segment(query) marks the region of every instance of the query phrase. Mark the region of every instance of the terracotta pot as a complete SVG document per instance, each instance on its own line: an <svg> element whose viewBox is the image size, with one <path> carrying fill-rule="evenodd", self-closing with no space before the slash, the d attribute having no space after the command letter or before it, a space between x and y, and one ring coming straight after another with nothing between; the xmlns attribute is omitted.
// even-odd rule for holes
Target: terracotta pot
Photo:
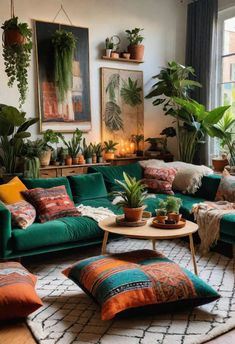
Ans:
<svg viewBox="0 0 235 344"><path fill-rule="evenodd" d="M72 158L70 157L66 157L65 160L65 164L68 165L72 165Z"/></svg>
<svg viewBox="0 0 235 344"><path fill-rule="evenodd" d="M122 53L122 57L126 59L130 59L130 53Z"/></svg>
<svg viewBox="0 0 235 344"><path fill-rule="evenodd" d="M92 155L92 163L95 163L93 164L97 163L97 157L94 153L94 155Z"/></svg>
<svg viewBox="0 0 235 344"><path fill-rule="evenodd" d="M214 171L218 172L222 172L224 169L227 164L228 166L228 161L227 159L223 159L215 158L216 159L212 159L212 163L214 170Z"/></svg>
<svg viewBox="0 0 235 344"><path fill-rule="evenodd" d="M49 165L50 164L51 156L52 152L51 149L47 149L49 150L42 151L39 158L41 166L44 167Z"/></svg>
<svg viewBox="0 0 235 344"><path fill-rule="evenodd" d="M177 223L181 220L182 214L173 213L169 213L168 216L168 220L172 220L176 222Z"/></svg>
<svg viewBox="0 0 235 344"><path fill-rule="evenodd" d="M137 45L132 44L134 45L128 45L128 50L130 54L130 58L136 60L143 60L144 54L144 45L139 44Z"/></svg>
<svg viewBox="0 0 235 344"><path fill-rule="evenodd" d="M115 52L111 52L111 58L119 58L119 53Z"/></svg>
<svg viewBox="0 0 235 344"><path fill-rule="evenodd" d="M78 159L79 159L78 162L78 164L85 164L85 160L83 155L80 155Z"/></svg>
<svg viewBox="0 0 235 344"><path fill-rule="evenodd" d="M20 45L25 43L25 38L18 30L14 29L10 29L5 31L4 32L4 43L6 46L10 46L16 44Z"/></svg>
<svg viewBox="0 0 235 344"><path fill-rule="evenodd" d="M77 165L79 162L79 158L77 157L73 158L72 159L72 163L73 165Z"/></svg>
<svg viewBox="0 0 235 344"><path fill-rule="evenodd" d="M157 215L156 218L159 223L163 223L164 224L167 219L167 216Z"/></svg>
<svg viewBox="0 0 235 344"><path fill-rule="evenodd" d="M135 222L140 221L142 218L144 208L143 207L135 208L128 208L124 207L123 210L125 215L125 219L128 221Z"/></svg>
<svg viewBox="0 0 235 344"><path fill-rule="evenodd" d="M105 160L113 160L115 157L114 153L112 152L105 152L104 156Z"/></svg>

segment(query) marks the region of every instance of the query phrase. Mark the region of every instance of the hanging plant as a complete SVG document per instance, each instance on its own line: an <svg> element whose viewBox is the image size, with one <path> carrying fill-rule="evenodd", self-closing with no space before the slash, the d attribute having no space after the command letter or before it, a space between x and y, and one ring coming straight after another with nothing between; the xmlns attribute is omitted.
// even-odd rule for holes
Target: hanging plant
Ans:
<svg viewBox="0 0 235 344"><path fill-rule="evenodd" d="M28 84L27 77L28 79L28 68L30 64L30 60L32 47L32 30L29 28L27 23L18 23L18 17L13 16L12 18L4 22L1 27L4 31L3 36L3 57L5 61L5 71L9 79L8 84L11 88L16 80L17 85L20 95L19 101L20 107L25 103Z"/></svg>
<svg viewBox="0 0 235 344"><path fill-rule="evenodd" d="M56 30L52 38L52 42L54 49L54 72L55 82L58 92L58 98L61 103L63 101L67 92L72 86L72 65L76 40L72 32L70 32L63 30Z"/></svg>

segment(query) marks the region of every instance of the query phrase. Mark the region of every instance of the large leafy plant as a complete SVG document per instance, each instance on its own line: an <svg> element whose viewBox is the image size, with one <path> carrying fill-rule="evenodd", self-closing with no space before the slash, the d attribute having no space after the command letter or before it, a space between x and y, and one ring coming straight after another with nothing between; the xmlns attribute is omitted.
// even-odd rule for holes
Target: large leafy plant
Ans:
<svg viewBox="0 0 235 344"><path fill-rule="evenodd" d="M127 35L127 39L129 40L130 45L136 45L141 44L144 38L145 37L141 36L140 32L144 30L145 29L135 28L131 30L125 30L125 31Z"/></svg>
<svg viewBox="0 0 235 344"><path fill-rule="evenodd" d="M137 106L137 105L142 103L142 101L140 93L142 90L142 88L138 86L138 80L133 80L129 77L128 76L128 81L123 80L123 85L121 89L120 94L123 99L125 103L133 107Z"/></svg>
<svg viewBox="0 0 235 344"><path fill-rule="evenodd" d="M56 30L52 38L52 42L54 49L54 67L55 83L57 87L58 93L58 98L61 103L64 99L68 90L72 87L72 65L75 46L76 40L72 32L69 32L65 30Z"/></svg>
<svg viewBox="0 0 235 344"><path fill-rule="evenodd" d="M111 194L114 196L118 196L122 199L116 204L120 207L129 208L138 208L143 206L144 205L144 201L147 195L147 190L146 192L145 187L140 180L138 182L135 177L130 176L124 172L123 171L123 175L124 181L116 180L115 181L121 188L124 191L115 191Z"/></svg>
<svg viewBox="0 0 235 344"><path fill-rule="evenodd" d="M80 148L80 144L82 137L82 131L77 128L76 129L72 136L71 140L67 141L65 139L64 135L60 133L57 134L58 136L62 141L66 147L67 147L69 156L73 158L76 158L78 154L81 147Z"/></svg>
<svg viewBox="0 0 235 344"><path fill-rule="evenodd" d="M21 106L25 103L28 84L27 77L28 79L28 68L30 64L31 53L32 47L32 30L29 28L27 23L18 23L18 17L13 16L12 18L4 22L1 27L4 31L3 57L5 61L5 71L9 79L8 84L11 88L16 80L17 85L20 95L19 101ZM22 38L22 40L10 42L8 38L8 32L12 32L14 31L19 34Z"/></svg>
<svg viewBox="0 0 235 344"><path fill-rule="evenodd" d="M31 136L30 132L27 131L29 127L39 120L36 118L30 119L26 119L26 114L19 111L14 107L2 104L0 104L0 167L2 167L5 173L15 174L17 166L17 158L21 156L23 147L24 139Z"/></svg>

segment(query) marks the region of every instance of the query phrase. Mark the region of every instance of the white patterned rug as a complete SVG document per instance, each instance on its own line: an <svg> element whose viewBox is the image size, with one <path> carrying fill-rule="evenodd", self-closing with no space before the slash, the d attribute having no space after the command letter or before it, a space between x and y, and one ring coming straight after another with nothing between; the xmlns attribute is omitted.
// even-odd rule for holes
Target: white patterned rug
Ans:
<svg viewBox="0 0 235 344"><path fill-rule="evenodd" d="M203 343L208 340L235 327L235 303L234 294L235 290L234 267L234 261L216 253L211 253L204 257L197 256L197 263L200 277L218 291L222 297L218 300L207 305L196 308L191 311L176 311L172 314L165 314L139 318L118 319L110 321L101 321L99 307L77 286L61 274L61 270L80 259L100 253L100 246L78 249L77 251L54 254L52 258L39 257L38 262L24 264L38 276L37 290L39 295L43 300L44 305L30 316L27 322L35 337L40 344L150 344L194 344ZM163 253L169 258L192 271L193 271L190 254L187 242L168 240L158 242L157 249ZM151 248L151 243L145 240L124 239L109 243L108 248L109 252L119 252L147 248Z"/></svg>

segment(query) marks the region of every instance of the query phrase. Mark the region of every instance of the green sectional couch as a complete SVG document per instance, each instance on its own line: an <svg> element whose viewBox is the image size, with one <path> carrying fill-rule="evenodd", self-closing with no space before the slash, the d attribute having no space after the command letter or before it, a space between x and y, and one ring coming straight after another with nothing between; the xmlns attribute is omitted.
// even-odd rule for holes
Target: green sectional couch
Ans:
<svg viewBox="0 0 235 344"><path fill-rule="evenodd" d="M11 223L11 215L7 208L0 202L0 259L9 259L78 247L101 243L103 236L103 232L98 226L96 221L87 217L66 217L44 223L35 223L24 230L17 228L12 228ZM142 168L138 163L124 166L118 166L90 167L89 174L77 176L42 179L25 179L23 181L28 188L42 187L47 188L59 185L65 185L69 195L74 201L76 205L81 204L97 207L101 206L109 208L116 214L122 213L118 208L111 203L108 193L117 188L114 179L122 179L123 170L138 179L142 178ZM200 202L206 199L212 200L215 196L220 180L218 176L212 175L203 178L202 186L195 196L176 193L176 196L181 198L183 202L181 210L185 218L192 220L191 208L194 203ZM221 240L233 244L235 243L235 215L225 215L221 222ZM147 210L153 212L156 206L156 198L148 198L146 201ZM156 197L164 198L166 195L158 195Z"/></svg>

